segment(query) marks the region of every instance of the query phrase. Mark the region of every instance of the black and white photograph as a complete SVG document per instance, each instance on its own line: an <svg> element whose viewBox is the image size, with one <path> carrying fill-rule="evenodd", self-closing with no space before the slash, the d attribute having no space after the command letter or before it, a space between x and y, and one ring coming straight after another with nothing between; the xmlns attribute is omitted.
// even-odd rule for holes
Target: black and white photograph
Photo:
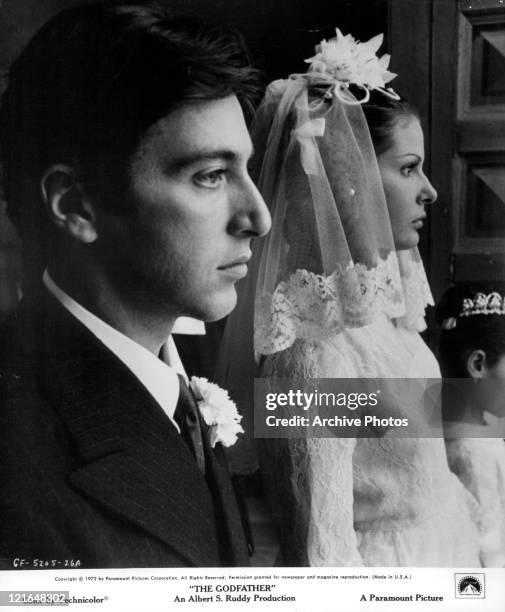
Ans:
<svg viewBox="0 0 505 612"><path fill-rule="evenodd" d="M505 609L505 44L505 0L0 0L0 606L71 605L90 609L229 610L467 610L493 612Z"/></svg>

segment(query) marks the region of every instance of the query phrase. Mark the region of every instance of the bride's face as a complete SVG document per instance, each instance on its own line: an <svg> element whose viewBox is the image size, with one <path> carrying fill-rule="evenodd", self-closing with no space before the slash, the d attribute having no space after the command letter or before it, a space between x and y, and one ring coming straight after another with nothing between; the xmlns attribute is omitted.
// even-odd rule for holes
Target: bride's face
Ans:
<svg viewBox="0 0 505 612"><path fill-rule="evenodd" d="M437 195L436 191L423 172L424 154L424 140L421 125L415 116L401 118L396 124L391 134L391 146L380 154L377 158L383 184L392 227L394 242L397 250L409 249L417 245L419 241L419 232L426 217L426 205L435 202Z"/></svg>

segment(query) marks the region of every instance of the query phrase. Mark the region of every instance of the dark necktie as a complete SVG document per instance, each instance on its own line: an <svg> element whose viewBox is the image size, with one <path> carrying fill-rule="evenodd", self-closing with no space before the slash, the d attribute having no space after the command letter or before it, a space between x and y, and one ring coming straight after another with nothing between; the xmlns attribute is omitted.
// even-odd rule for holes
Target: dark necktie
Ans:
<svg viewBox="0 0 505 612"><path fill-rule="evenodd" d="M174 419L181 431L181 435L192 452L202 473L205 474L205 459L199 413L195 399L182 376L178 373L179 383L179 396L174 415Z"/></svg>

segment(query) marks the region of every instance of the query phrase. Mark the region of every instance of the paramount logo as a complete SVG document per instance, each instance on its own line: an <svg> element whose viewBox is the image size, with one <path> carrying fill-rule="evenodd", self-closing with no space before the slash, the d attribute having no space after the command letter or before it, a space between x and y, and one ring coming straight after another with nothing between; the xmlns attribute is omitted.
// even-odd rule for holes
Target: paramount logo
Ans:
<svg viewBox="0 0 505 612"><path fill-rule="evenodd" d="M455 573L455 582L456 592L455 594L456 598L465 599L475 599L479 598L481 599L485 598L485 576L483 573L473 574Z"/></svg>

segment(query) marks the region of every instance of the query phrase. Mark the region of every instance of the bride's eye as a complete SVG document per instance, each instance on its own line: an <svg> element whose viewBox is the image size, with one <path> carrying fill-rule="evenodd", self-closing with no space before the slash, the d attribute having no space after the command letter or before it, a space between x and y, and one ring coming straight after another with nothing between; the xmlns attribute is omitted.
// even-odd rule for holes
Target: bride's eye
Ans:
<svg viewBox="0 0 505 612"><path fill-rule="evenodd" d="M225 180L226 170L227 169L221 168L215 170L207 171L196 174L193 179L197 186L210 189L214 189L220 186L220 184Z"/></svg>
<svg viewBox="0 0 505 612"><path fill-rule="evenodd" d="M400 171L402 175L407 177L411 175L415 170L420 162L412 162L402 166Z"/></svg>

